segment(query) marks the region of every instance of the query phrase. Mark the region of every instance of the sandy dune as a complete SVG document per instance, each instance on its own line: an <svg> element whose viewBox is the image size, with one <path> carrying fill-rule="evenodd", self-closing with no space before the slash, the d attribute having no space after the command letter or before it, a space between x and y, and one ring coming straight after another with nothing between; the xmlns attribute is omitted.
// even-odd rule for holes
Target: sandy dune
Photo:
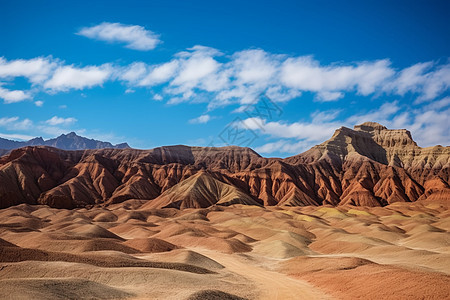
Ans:
<svg viewBox="0 0 450 300"><path fill-rule="evenodd" d="M23 204L0 210L0 299L53 299L76 298L103 299L378 299L445 299L450 293L450 215L447 201L421 201L413 203L398 203L382 207L327 206L317 207L266 207L242 205L179 210L172 208L162 209L146 208L145 201L130 201L105 208L80 209L68 210Z"/></svg>

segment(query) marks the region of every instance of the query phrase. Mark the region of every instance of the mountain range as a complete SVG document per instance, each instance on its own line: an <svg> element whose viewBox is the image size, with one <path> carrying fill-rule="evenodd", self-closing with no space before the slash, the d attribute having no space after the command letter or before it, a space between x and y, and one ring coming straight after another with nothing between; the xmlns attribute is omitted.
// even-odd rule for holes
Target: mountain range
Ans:
<svg viewBox="0 0 450 300"><path fill-rule="evenodd" d="M0 158L0 208L24 203L33 204L44 204L58 208L91 207L97 205L103 206L128 201L139 203L145 208L175 207L181 209L237 204L269 206L341 205L382 206L396 202L410 202L434 199L450 199L450 146L439 146L420 148L413 139L409 131L404 129L392 130L374 122L366 122L351 129L344 127L337 129L331 138L303 153L287 158L264 158L250 148L233 146L225 147L208 147L168 146L145 150L105 146L109 149L93 149L69 151L46 146L29 146L14 150Z"/></svg>
<svg viewBox="0 0 450 300"><path fill-rule="evenodd" d="M130 148L127 143L123 143L114 145L109 142L104 142L79 136L74 132L69 132L71 133L61 135L55 138L51 139L45 140L41 137L34 138L27 141L16 141L3 138L0 137L0 149L5 150L10 150L19 148L27 146L48 146L66 150L96 149L109 148L115 148L119 149Z"/></svg>

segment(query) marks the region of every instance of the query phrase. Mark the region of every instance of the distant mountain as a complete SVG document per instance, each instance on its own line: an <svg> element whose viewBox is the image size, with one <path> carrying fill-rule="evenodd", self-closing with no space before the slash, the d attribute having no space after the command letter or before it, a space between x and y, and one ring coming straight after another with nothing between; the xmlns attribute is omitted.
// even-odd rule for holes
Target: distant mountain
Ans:
<svg viewBox="0 0 450 300"><path fill-rule="evenodd" d="M74 132L69 132L71 133L61 135L56 138L45 140L41 137L34 138L28 141L17 141L0 138L0 149L5 150L10 150L19 148L27 146L49 146L65 150L73 150L96 149L113 148L117 149L121 149L130 148L127 143L123 143L114 145L109 142L105 142L87 138L79 136ZM0 155L6 153L7 151L0 151Z"/></svg>

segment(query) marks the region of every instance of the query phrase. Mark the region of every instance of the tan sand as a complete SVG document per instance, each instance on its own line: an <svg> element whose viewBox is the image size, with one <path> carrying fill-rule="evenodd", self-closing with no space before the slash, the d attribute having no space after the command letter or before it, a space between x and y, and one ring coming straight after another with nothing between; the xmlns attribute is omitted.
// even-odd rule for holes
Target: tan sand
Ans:
<svg viewBox="0 0 450 300"><path fill-rule="evenodd" d="M382 299L445 299L450 293L450 249L449 238L450 216L447 202L430 200L416 203L398 203L381 208L344 206L336 207L265 207L236 205L194 209L139 209L146 201L131 200L104 208L64 210L40 206L21 205L0 210L0 299L60 299L65 297L108 299L120 298L139 299Z"/></svg>

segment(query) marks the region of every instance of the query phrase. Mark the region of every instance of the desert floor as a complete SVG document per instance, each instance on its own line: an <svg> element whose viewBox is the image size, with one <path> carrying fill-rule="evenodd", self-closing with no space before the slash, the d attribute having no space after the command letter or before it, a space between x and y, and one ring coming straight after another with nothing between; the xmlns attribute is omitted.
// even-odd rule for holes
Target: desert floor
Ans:
<svg viewBox="0 0 450 300"><path fill-rule="evenodd" d="M0 299L112 299L117 298L140 299L418 299L448 299L450 294L450 217L449 202L396 203L383 208L353 207L294 207L290 208L245 206L215 207L204 209L188 209L180 211L175 209L140 210L143 201L131 200L124 203L102 208L68 210L37 206L21 205L0 210Z"/></svg>

